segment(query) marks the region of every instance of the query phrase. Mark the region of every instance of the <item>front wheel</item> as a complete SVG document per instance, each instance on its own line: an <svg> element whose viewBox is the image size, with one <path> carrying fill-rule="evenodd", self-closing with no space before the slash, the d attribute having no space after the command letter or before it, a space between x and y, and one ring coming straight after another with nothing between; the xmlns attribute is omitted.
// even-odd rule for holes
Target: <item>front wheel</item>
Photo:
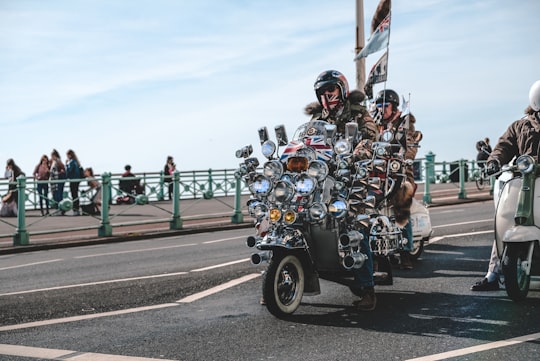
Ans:
<svg viewBox="0 0 540 361"><path fill-rule="evenodd" d="M421 256L424 248L424 238L421 239L413 242L413 248L410 252L409 250L410 258L415 261Z"/></svg>
<svg viewBox="0 0 540 361"><path fill-rule="evenodd" d="M525 265L528 260L528 244L508 243L507 246L506 255L503 260L502 265L502 269L504 276L506 291L509 297L510 298L515 301L519 301L526 298L529 290L530 280L530 275L526 274Z"/></svg>
<svg viewBox="0 0 540 361"><path fill-rule="evenodd" d="M279 318L283 318L294 313L299 306L303 295L305 278L303 269L300 261L295 255L287 255L283 256L275 255L268 268L263 283L263 296L265 300L266 306L270 313Z"/></svg>

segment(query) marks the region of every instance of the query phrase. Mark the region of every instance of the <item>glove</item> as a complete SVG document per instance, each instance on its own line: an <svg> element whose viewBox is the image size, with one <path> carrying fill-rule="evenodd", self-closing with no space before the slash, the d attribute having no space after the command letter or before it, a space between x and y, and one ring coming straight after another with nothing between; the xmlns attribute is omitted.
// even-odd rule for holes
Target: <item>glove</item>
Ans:
<svg viewBox="0 0 540 361"><path fill-rule="evenodd" d="M487 162L486 167L486 171L488 175L492 175L498 173L500 170L500 165L498 160L494 159Z"/></svg>

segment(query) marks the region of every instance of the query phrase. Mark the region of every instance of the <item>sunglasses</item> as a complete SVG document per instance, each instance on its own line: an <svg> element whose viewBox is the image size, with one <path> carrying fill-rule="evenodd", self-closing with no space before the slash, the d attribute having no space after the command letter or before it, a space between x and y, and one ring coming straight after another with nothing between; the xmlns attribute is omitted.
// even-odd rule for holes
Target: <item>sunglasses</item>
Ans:
<svg viewBox="0 0 540 361"><path fill-rule="evenodd" d="M320 89L320 92L323 93L330 92L330 93L334 92L337 88L337 86L333 84L329 85L328 85Z"/></svg>
<svg viewBox="0 0 540 361"><path fill-rule="evenodd" d="M377 109L378 108L382 108L384 107L386 108L390 103L388 102L384 102L386 103L380 103L376 104Z"/></svg>

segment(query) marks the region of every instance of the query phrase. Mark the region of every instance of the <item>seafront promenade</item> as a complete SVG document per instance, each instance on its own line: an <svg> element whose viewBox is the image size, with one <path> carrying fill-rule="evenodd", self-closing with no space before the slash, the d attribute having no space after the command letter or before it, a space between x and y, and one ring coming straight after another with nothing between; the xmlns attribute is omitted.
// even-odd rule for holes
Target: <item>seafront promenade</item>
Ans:
<svg viewBox="0 0 540 361"><path fill-rule="evenodd" d="M68 211L65 216L55 215L42 217L39 211L26 211L26 226L29 237L28 245L14 245L13 235L17 228L17 218L0 218L0 254L5 254L65 247L114 242L119 242L203 232L209 232L235 228L248 228L253 226L253 221L247 213L246 202L250 196L246 195L242 197L242 220L233 222L235 198L233 196L182 200L180 202L180 228L177 221L172 228L171 219L173 213L171 201L158 201L143 205L111 205L109 210L110 224L112 235L104 237L99 235L99 229L102 225L100 217L86 216L73 216ZM466 196L463 198L457 183L439 183L428 185L431 198L430 208L452 204L493 200L488 187L481 191L477 189L474 182L466 182L465 186ZM420 182L415 198L422 202L424 194L424 184Z"/></svg>

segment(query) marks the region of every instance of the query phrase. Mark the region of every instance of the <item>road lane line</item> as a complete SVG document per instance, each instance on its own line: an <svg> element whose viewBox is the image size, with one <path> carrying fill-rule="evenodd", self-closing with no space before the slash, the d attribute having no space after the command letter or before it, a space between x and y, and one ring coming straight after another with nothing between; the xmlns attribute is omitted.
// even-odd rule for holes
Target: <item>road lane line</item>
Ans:
<svg viewBox="0 0 540 361"><path fill-rule="evenodd" d="M443 239L448 238L454 238L467 236L485 234L492 233L493 235L494 230L488 230L484 231L470 232L467 233L453 234L441 236L434 237L430 239L428 243L430 244L435 243Z"/></svg>
<svg viewBox="0 0 540 361"><path fill-rule="evenodd" d="M200 299L216 293L220 292L224 290L235 286L244 282L246 282L262 275L259 273L255 273L253 274L249 274L240 278L230 281L218 286L209 289L183 298L175 302L182 303L188 303L196 301Z"/></svg>
<svg viewBox="0 0 540 361"><path fill-rule="evenodd" d="M76 259L81 259L86 258L97 257L113 255L124 254L142 252L149 251L160 250L176 248L191 246L195 246L198 244L192 243L188 244L169 246L158 247L143 249L130 250L122 251L112 252L97 254L95 254L79 256L73 257Z"/></svg>
<svg viewBox="0 0 540 361"><path fill-rule="evenodd" d="M188 274L188 272L175 272L177 273L172 273L155 275L135 277L120 279L100 281L78 284L51 287L47 288L13 292L0 294L0 296L7 296L47 291L65 289L90 286L105 284L121 282L135 281L140 280L175 276Z"/></svg>
<svg viewBox="0 0 540 361"><path fill-rule="evenodd" d="M199 272L217 268L224 267L226 266L240 263L250 261L250 260L248 257L247 259L243 259L229 262L221 264L215 265L210 266L202 268L192 270L189 272Z"/></svg>
<svg viewBox="0 0 540 361"><path fill-rule="evenodd" d="M225 238L216 240L201 242L204 244L209 244L222 242L232 240L245 238L244 239L248 236L236 236L238 237Z"/></svg>
<svg viewBox="0 0 540 361"><path fill-rule="evenodd" d="M157 359L153 358L117 355L97 353L82 352L67 350L42 348L16 345L0 344L0 355L16 356L21 357L27 357L52 360L95 361L153 361L157 360L166 361L175 361L161 358Z"/></svg>
<svg viewBox="0 0 540 361"><path fill-rule="evenodd" d="M498 341L466 348L452 351L445 352L437 354L405 360L408 361L433 361L442 360L446 359L470 354L489 350L518 344L526 342L536 341L536 340L540 339L540 333L536 333L506 340Z"/></svg>
<svg viewBox="0 0 540 361"><path fill-rule="evenodd" d="M49 263L58 262L58 261L62 261L65 259L56 259L52 260L37 262L25 264L21 264L19 265L6 267L0 268L0 271L3 270L13 269L18 268L27 267Z"/></svg>
<svg viewBox="0 0 540 361"><path fill-rule="evenodd" d="M93 319L127 314L172 307L180 306L180 304L193 302L240 284L260 276L260 273L256 273L247 275L212 288L181 299L173 303L169 303L147 306L126 309L85 315L74 316L56 319L31 322L19 324L3 326L0 326L0 332L16 330L58 324L81 321Z"/></svg>
<svg viewBox="0 0 540 361"><path fill-rule="evenodd" d="M139 307L107 312L84 315L74 316L56 319L37 321L19 324L3 326L0 326L0 332L36 327L80 321L98 318L114 316L133 313L178 306L178 303L167 303L163 304Z"/></svg>
<svg viewBox="0 0 540 361"><path fill-rule="evenodd" d="M447 227L458 226L462 225L478 223L483 222L492 222L495 220L492 218L490 219L486 219L474 221L461 222L457 223L447 224L436 226L432 226L433 229L438 228Z"/></svg>

